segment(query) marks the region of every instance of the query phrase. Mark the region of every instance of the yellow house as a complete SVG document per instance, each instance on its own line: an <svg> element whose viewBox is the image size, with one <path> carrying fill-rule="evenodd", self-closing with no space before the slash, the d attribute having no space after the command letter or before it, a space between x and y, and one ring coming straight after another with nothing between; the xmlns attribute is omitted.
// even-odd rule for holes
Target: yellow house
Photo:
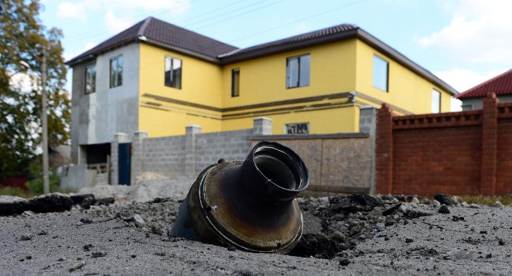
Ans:
<svg viewBox="0 0 512 276"><path fill-rule="evenodd" d="M401 114L429 113L450 111L451 101L458 92L430 72L362 29L354 25L344 24L263 44L241 49L159 20L149 17L68 62L73 69L73 105L72 144L83 146L106 143L118 132L132 133L136 131L145 131L152 137L184 134L186 125L200 125L204 133L250 128L255 117L271 117L274 134L357 132L359 127L359 111L361 107L370 106L378 107L385 102Z"/></svg>

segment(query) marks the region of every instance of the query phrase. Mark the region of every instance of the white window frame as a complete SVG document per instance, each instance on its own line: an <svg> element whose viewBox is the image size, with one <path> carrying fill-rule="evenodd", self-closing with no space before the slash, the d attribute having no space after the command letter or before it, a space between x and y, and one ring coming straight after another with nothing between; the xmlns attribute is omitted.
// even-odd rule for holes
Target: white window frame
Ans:
<svg viewBox="0 0 512 276"><path fill-rule="evenodd" d="M431 95L431 105L432 113L440 113L441 111L442 96L440 91L433 89ZM436 102L436 98L437 96L437 100Z"/></svg>
<svg viewBox="0 0 512 276"><path fill-rule="evenodd" d="M164 60L164 86L169 87L181 90L182 89L183 71L183 63L182 59L170 56L166 56ZM174 76L173 71L179 69L179 78L178 80L173 80ZM166 76L170 71L170 83L167 82ZM179 68L176 65L176 69L175 66L176 62L179 62ZM168 62L169 60L170 68L168 68L168 67Z"/></svg>
<svg viewBox="0 0 512 276"><path fill-rule="evenodd" d="M284 129L285 134L290 135L305 135L310 134L310 123L308 122L300 122L296 123L289 123L285 124ZM298 129L299 126L305 126L306 131L304 132L299 132ZM290 133L290 129L295 128L293 127L297 128L295 131L295 132Z"/></svg>
<svg viewBox="0 0 512 276"><path fill-rule="evenodd" d="M87 64L85 67L85 71L84 90L84 94L88 94L95 93L96 91L96 64L92 63L93 64ZM92 74L90 74L89 68L90 70L92 67Z"/></svg>
<svg viewBox="0 0 512 276"><path fill-rule="evenodd" d="M298 55L298 56L287 57L286 62L286 88L289 89L295 88L306 87L310 85L311 79L311 56L308 52L307 54ZM292 84L292 74L295 72L291 72L290 62L297 60L297 71L296 82ZM307 57L308 63L308 76L303 80L301 72L304 66L303 61L304 63Z"/></svg>
<svg viewBox="0 0 512 276"><path fill-rule="evenodd" d="M111 88L115 88L121 86L122 86L123 80L123 75L124 67L123 60L123 56L122 54L111 58L109 61L109 87Z"/></svg>
<svg viewBox="0 0 512 276"><path fill-rule="evenodd" d="M385 59L381 57L378 55L374 54L372 60L372 83L373 87L382 91L389 92L389 79L390 74L389 69L390 69L389 62ZM376 72L376 62L381 62L386 65L385 66L385 75L386 73L385 80L385 87L380 87L380 83L376 83L377 70Z"/></svg>

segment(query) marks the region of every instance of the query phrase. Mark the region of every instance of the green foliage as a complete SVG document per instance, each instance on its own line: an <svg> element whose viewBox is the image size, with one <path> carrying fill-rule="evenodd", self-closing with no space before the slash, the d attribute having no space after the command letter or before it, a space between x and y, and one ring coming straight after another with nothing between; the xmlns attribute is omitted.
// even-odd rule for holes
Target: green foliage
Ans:
<svg viewBox="0 0 512 276"><path fill-rule="evenodd" d="M18 187L0 187L0 195L16 196L25 198L29 198L33 196L32 195L29 191L26 191Z"/></svg>
<svg viewBox="0 0 512 276"><path fill-rule="evenodd" d="M41 6L38 0L2 0L2 12L0 12L0 178L16 175L23 175L28 173L29 163L34 159L36 150L40 142L41 123L40 118L41 110L40 77L43 49L47 52L47 71L48 79L46 83L48 94L48 123L49 145L54 146L65 143L69 140L70 104L68 93L64 91L64 87L66 79L66 68L63 58L63 49L61 44L62 32L54 28L47 30L38 17ZM27 89L14 82L21 77L31 80L31 88Z"/></svg>
<svg viewBox="0 0 512 276"><path fill-rule="evenodd" d="M511 205L512 203L512 195L492 196L474 195L470 195L472 196L461 196L462 200L468 203L469 204L475 203L476 204L488 205L492 205L496 203L496 201L500 201L502 204L507 205Z"/></svg>
<svg viewBox="0 0 512 276"><path fill-rule="evenodd" d="M31 193L35 195L43 194L44 191L42 177L38 177L28 181L27 185ZM59 190L59 186L60 180L59 176L55 173L51 172L49 177L50 187L50 192L58 192Z"/></svg>
<svg viewBox="0 0 512 276"><path fill-rule="evenodd" d="M37 195L42 194L44 191L42 173L42 164L41 155L35 159L30 163L29 168L30 180L26 183L29 189L32 194ZM50 171L49 176L50 192L58 192L60 184L60 178L55 171Z"/></svg>

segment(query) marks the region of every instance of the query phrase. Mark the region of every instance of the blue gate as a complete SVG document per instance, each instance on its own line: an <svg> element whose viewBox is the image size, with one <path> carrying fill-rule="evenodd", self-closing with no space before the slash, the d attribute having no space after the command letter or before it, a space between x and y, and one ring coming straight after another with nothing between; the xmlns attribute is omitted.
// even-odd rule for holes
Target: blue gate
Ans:
<svg viewBox="0 0 512 276"><path fill-rule="evenodd" d="M131 185L130 181L131 177L131 143L120 143L118 146L118 166L119 170L118 179L120 185Z"/></svg>

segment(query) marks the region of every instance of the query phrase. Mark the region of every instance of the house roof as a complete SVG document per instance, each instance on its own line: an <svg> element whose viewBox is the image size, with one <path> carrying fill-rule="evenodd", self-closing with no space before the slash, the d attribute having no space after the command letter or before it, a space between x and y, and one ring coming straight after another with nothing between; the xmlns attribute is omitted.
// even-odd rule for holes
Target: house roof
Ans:
<svg viewBox="0 0 512 276"><path fill-rule="evenodd" d="M66 62L66 64L71 66L80 62L91 59L100 54L133 42L141 41L158 46L180 52L210 61L217 62L217 56L223 53L229 52L236 49L235 47L208 37L180 27L152 17L148 17L125 30L104 41L91 49Z"/></svg>
<svg viewBox="0 0 512 276"><path fill-rule="evenodd" d="M429 71L408 58L390 46L368 33L358 26L350 24L342 24L274 41L240 49L213 39L149 16L144 20L105 41L88 51L68 61L68 65L73 65L92 58L97 55L132 42L140 41L186 54L219 64L228 64L258 57L330 42L354 38L360 39L402 65L445 90L453 95L457 95L458 91Z"/></svg>
<svg viewBox="0 0 512 276"><path fill-rule="evenodd" d="M357 26L350 24L342 24L334 26L310 32L293 36L286 38L249 47L241 49L237 49L231 52L219 56L222 63L229 63L274 53L282 51L286 51L294 49L337 40L342 39L352 32L358 29Z"/></svg>
<svg viewBox="0 0 512 276"><path fill-rule="evenodd" d="M473 87L462 93L458 97L459 99L478 98L487 96L490 93L494 93L498 96L508 95L512 95L512 69L511 69L497 76L479 84Z"/></svg>

